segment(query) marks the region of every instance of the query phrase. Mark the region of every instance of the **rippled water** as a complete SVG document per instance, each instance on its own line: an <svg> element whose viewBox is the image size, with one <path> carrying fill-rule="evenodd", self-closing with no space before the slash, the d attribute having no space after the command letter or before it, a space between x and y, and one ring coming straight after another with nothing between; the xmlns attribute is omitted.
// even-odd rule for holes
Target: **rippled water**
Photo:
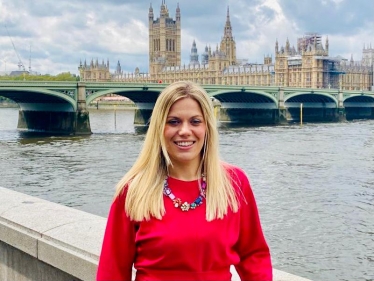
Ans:
<svg viewBox="0 0 374 281"><path fill-rule="evenodd" d="M374 120L341 123L311 124L269 127L254 127L220 128L221 152L224 159L243 168L249 176L258 202L264 230L272 251L274 267L298 275L317 281L374 280ZM84 137L39 137L21 134L16 131L18 114L16 109L0 109L0 186L12 189L106 217L116 183L135 160L142 144L144 129L132 125L134 111L105 111L95 110L90 112L92 135Z"/></svg>

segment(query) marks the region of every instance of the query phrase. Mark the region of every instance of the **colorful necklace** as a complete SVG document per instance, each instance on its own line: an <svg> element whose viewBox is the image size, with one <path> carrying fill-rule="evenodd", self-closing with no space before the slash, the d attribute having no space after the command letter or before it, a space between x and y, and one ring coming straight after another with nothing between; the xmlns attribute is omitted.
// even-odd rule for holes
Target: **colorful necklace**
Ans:
<svg viewBox="0 0 374 281"><path fill-rule="evenodd" d="M172 201L175 207L179 208L183 211L187 211L190 209L194 209L199 206L203 204L203 200L206 196L206 187L207 189L206 179L204 175L202 175L202 178L201 187L199 187L200 191L200 193L196 200L191 203L185 202L182 205L182 201L181 199L176 197L172 192L168 184L168 177L165 179L164 184L163 192L165 196L169 197Z"/></svg>

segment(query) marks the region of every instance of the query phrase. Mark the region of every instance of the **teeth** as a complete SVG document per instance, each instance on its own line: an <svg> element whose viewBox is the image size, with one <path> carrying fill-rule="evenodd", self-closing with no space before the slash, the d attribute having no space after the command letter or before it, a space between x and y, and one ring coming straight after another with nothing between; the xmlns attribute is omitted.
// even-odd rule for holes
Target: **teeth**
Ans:
<svg viewBox="0 0 374 281"><path fill-rule="evenodd" d="M193 142L177 142L177 145L180 146L185 146L183 147L189 146L193 144Z"/></svg>

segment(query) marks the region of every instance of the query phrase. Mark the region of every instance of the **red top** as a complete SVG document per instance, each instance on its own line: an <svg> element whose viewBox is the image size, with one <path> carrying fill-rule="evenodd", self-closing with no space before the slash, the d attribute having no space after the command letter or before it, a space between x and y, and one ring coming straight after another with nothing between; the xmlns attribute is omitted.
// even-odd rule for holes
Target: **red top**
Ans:
<svg viewBox="0 0 374 281"><path fill-rule="evenodd" d="M249 281L272 281L272 267L269 249L262 232L256 203L248 180L244 172L236 167L232 167L232 171L239 179L234 181L239 183L247 203L241 199L241 206L238 212L234 214L230 209L225 218L207 222L205 216L205 199L203 204L195 209L184 212L180 209L174 207L170 198L164 197L166 213L161 220L153 218L149 221L135 222L129 219L124 210L125 195L119 196L112 204L108 218L97 274L97 281L131 281L132 265L137 269L136 281L153 280L167 281L184 280L206 280L225 281L231 280L230 265L234 265L241 279ZM169 177L168 184L175 196L181 198L182 202L193 202L199 195L198 181L183 181Z"/></svg>

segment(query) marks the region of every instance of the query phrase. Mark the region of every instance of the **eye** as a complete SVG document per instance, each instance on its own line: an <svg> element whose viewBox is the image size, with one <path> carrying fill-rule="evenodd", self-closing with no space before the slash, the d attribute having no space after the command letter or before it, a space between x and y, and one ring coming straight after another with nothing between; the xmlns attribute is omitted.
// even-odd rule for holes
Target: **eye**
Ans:
<svg viewBox="0 0 374 281"><path fill-rule="evenodd" d="M191 120L191 124L194 125L198 125L202 123L202 121L200 119L196 118L195 118Z"/></svg>
<svg viewBox="0 0 374 281"><path fill-rule="evenodd" d="M178 119L169 119L171 120L167 120L167 124L174 126L178 125L180 122Z"/></svg>

